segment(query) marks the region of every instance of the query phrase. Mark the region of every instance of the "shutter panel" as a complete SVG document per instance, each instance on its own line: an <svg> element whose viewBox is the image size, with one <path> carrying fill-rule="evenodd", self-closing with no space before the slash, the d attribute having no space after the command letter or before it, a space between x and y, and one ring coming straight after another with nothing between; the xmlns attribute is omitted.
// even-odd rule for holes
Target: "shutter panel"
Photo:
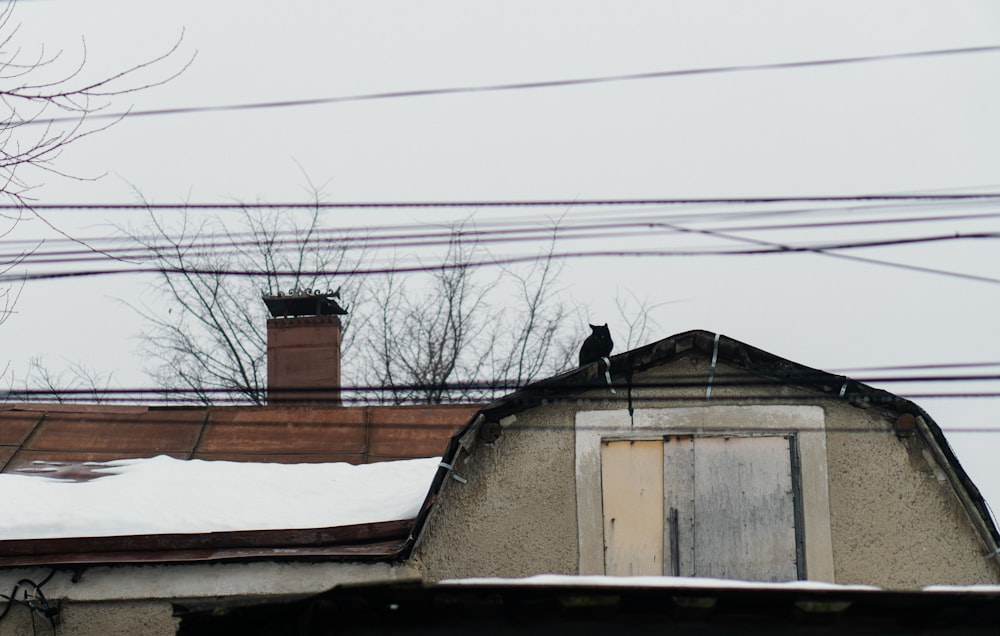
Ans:
<svg viewBox="0 0 1000 636"><path fill-rule="evenodd" d="M704 437L695 439L695 509L694 516L695 558L694 573L698 576L773 582L797 580L795 520L795 504L791 468L789 440L784 437Z"/></svg>
<svg viewBox="0 0 1000 636"><path fill-rule="evenodd" d="M799 579L800 568L797 562L796 501L791 439L781 436L751 437L700 437L681 435L650 441L614 441L601 443L601 463L605 573L609 575L678 575L774 582Z"/></svg>
<svg viewBox="0 0 1000 636"><path fill-rule="evenodd" d="M689 436L669 436L664 439L664 491L665 495L664 552L664 569L662 573L669 576L695 576L695 508L694 501L695 438Z"/></svg>
<svg viewBox="0 0 1000 636"><path fill-rule="evenodd" d="M605 550L605 572L609 575L661 575L663 570L663 459L662 442L656 441L618 441L602 443L602 488Z"/></svg>

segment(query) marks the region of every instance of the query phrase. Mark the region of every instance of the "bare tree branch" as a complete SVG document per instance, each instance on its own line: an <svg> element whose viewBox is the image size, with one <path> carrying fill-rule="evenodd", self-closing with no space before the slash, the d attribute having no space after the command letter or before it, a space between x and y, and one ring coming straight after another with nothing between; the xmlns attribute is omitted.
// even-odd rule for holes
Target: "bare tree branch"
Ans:
<svg viewBox="0 0 1000 636"><path fill-rule="evenodd" d="M58 373L53 372L40 355L31 359L28 372L24 380L24 393L11 389L7 396L9 400L22 401L55 401L59 403L69 402L102 403L106 400L113 381L113 372L101 372L80 362L65 361L66 370ZM67 398L66 394L71 394L73 398Z"/></svg>
<svg viewBox="0 0 1000 636"><path fill-rule="evenodd" d="M167 60L176 57L184 34L162 55L112 74L85 79L87 67L87 49L84 41L78 61L67 68L61 51L51 54L40 44L26 50L16 45L19 27L13 20L15 2L7 1L0 8L0 197L16 205L16 214L0 216L5 226L0 233L0 237L5 236L30 213L61 234L66 234L31 207L31 191L39 186L45 174L84 181L98 178L68 174L57 167L57 159L68 146L114 125L121 117L102 124L92 125L92 116L110 107L116 97L164 84L183 72L193 62L193 56L173 72L164 77L160 70ZM21 288L0 288L0 325L10 317ZM84 379L101 377L90 370L71 364L70 379L90 386ZM0 261L0 274L6 274L19 265L33 250L26 250L19 256ZM36 359L31 367L37 381L46 384L53 378ZM161 75L160 79L148 80L150 70Z"/></svg>
<svg viewBox="0 0 1000 636"><path fill-rule="evenodd" d="M354 266L347 251L327 234L319 237L323 222L322 210L318 205L307 219L278 210L244 209L236 227L217 217L196 222L189 212L168 219L149 209L147 228L122 228L133 241L148 250L148 257L162 269L158 285L159 294L166 300L167 311L130 304L148 323L140 349L152 363L146 369L156 383L168 389L187 388L195 401L204 403L236 399L262 405L266 395L266 310L261 298L262 293L271 295L293 288L334 288L334 277L277 276L278 271L337 271L346 274L335 281L353 295L361 283L347 277ZM255 274L238 278L202 273L206 270L223 270L241 266ZM312 193L317 203L322 197L318 191ZM244 240L248 232L254 240ZM349 323L345 316L345 334Z"/></svg>
<svg viewBox="0 0 1000 636"><path fill-rule="evenodd" d="M559 269L552 256L555 238L544 259L526 270L505 269L498 277L483 279L483 271L472 266L485 249L468 237L463 225L453 227L443 266L421 275L408 276L404 287L396 273L370 284L369 306L361 309L377 315L379 319L366 321L364 348L356 353L355 367L360 384L382 388L374 398L399 403L436 403L460 400L489 400L543 374L553 373L569 365L565 352L575 348L576 328L564 320L568 312L559 300L555 284Z"/></svg>
<svg viewBox="0 0 1000 636"><path fill-rule="evenodd" d="M0 92L0 193L17 204L28 206L30 202L29 192L38 185L20 176L25 167L73 179L89 179L64 173L56 167L55 161L66 147L116 124L121 118L91 127L89 117L110 107L114 98L165 84L180 75L193 62L194 54L175 70L156 80L141 79L151 70L161 68L167 61L175 58L183 40L183 32L172 46L163 54L115 73L88 80L83 78L87 63L87 48L84 40L78 62L67 70L61 70L62 51L49 55L41 45L34 54L14 46L18 26L13 24L14 2L7 2L0 11ZM57 123L50 114L54 112L61 114Z"/></svg>

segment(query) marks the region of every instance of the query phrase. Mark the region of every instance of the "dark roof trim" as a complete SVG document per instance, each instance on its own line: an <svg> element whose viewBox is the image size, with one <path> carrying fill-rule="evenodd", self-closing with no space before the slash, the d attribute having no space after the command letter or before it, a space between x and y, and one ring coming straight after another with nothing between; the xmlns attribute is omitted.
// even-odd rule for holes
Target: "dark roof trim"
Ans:
<svg viewBox="0 0 1000 636"><path fill-rule="evenodd" d="M694 352L726 363L777 385L792 386L804 389L819 400L843 400L855 405L876 408L895 414L911 414L926 424L916 428L946 466L952 484L965 504L985 542L995 550L1000 543L1000 536L990 511L980 492L959 462L940 428L927 412L911 401L846 377L811 368L775 355L723 335L700 330L692 330L610 357L610 373L616 389L626 388L633 375L670 362ZM437 496L461 447L471 445L478 426L486 425L498 428L501 419L534 407L575 397L586 391L607 386L602 363L592 363L525 386L488 405L475 414L469 422L451 438L415 524L406 551L407 556L421 532Z"/></svg>
<svg viewBox="0 0 1000 636"><path fill-rule="evenodd" d="M948 592L862 590L845 588L807 589L792 587L757 588L706 586L537 585L518 581L421 585L409 583L342 585L316 596L293 600L241 599L238 606L227 600L198 603L174 602L175 614L180 620L180 634L269 634L295 625L312 634L349 632L363 634L512 634L571 633L577 636L616 634L697 634L701 635L778 634L993 634L1000 619L1000 594L994 589Z"/></svg>
<svg viewBox="0 0 1000 636"><path fill-rule="evenodd" d="M410 519L315 529L236 531L207 533L109 536L105 537L2 540L0 544L0 566L211 561L267 557L285 559L306 558L349 561L369 560L380 561L394 560L405 547L413 523Z"/></svg>

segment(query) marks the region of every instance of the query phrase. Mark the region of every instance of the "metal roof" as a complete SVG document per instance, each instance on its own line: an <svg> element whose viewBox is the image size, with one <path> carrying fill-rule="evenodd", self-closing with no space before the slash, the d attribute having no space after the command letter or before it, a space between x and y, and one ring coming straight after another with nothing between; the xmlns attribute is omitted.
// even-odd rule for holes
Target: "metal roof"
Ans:
<svg viewBox="0 0 1000 636"><path fill-rule="evenodd" d="M159 563L238 560L254 558L358 561L391 560L397 557L404 548L412 526L412 520L394 521L325 528L215 532L211 533L140 535L76 538L0 540L0 567L49 565L78 565L124 563Z"/></svg>
<svg viewBox="0 0 1000 636"><path fill-rule="evenodd" d="M14 405L0 405L0 472L30 474L42 469L53 476L88 478L88 471L84 463L167 455L182 459L195 459L289 463L342 461L356 464L439 455L454 432L480 407L476 405L316 407L108 407L101 405Z"/></svg>
<svg viewBox="0 0 1000 636"><path fill-rule="evenodd" d="M87 463L166 455L182 459L196 459L289 463L342 461L357 464L440 455L451 435L479 408L473 405L336 407L165 407L25 404L0 406L0 472L78 480L100 478ZM0 566L215 561L238 559L392 560L398 557L409 539L413 519L329 528L45 539L0 540Z"/></svg>

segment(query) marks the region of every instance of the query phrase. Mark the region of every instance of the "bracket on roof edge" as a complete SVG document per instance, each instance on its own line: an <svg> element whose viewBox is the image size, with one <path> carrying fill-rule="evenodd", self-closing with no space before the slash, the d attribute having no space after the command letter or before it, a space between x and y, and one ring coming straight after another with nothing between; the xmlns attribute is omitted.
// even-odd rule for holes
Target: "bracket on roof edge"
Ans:
<svg viewBox="0 0 1000 636"><path fill-rule="evenodd" d="M439 466L448 470L453 478L463 484L467 484L468 480L457 473L452 465L443 461L439 463Z"/></svg>

